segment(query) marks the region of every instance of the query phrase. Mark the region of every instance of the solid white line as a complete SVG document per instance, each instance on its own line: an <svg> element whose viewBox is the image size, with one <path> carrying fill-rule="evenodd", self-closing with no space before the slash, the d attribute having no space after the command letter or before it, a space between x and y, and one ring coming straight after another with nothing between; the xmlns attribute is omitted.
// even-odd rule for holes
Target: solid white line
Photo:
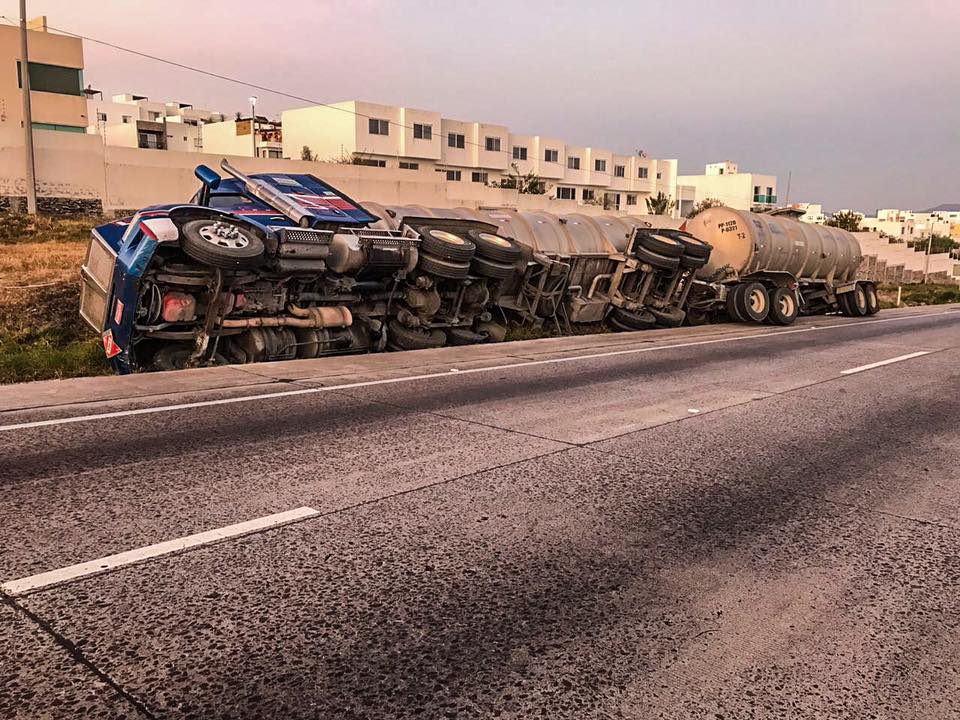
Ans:
<svg viewBox="0 0 960 720"><path fill-rule="evenodd" d="M17 595L82 577L102 573L113 569L189 548L267 529L318 515L318 511L308 506L266 516L244 522L175 539L19 579L9 581L0 585L0 590L10 595Z"/></svg>
<svg viewBox="0 0 960 720"><path fill-rule="evenodd" d="M920 351L865 365L841 371L841 374L846 375L857 373L894 363L903 361L929 354L929 351Z"/></svg>
<svg viewBox="0 0 960 720"><path fill-rule="evenodd" d="M449 371L432 373L301 389L167 405L60 418L4 425L0 425L0 432L60 425L189 409L313 394L342 390L410 382L452 376ZM952 310L938 313L917 313L909 315L876 320L860 320L832 325L801 328L650 347L646 347L520 362L476 368L461 369L455 374L459 376L552 364L556 364L609 357L662 351L721 343L753 340L798 333L821 332L853 325L862 326L879 323L898 321L920 317L929 317L956 312Z"/></svg>

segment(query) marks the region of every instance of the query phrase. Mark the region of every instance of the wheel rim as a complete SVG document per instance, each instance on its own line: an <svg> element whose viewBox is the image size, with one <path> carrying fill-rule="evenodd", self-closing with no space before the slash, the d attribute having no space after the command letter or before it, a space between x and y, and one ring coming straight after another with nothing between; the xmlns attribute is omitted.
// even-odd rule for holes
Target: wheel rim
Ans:
<svg viewBox="0 0 960 720"><path fill-rule="evenodd" d="M511 244L505 239L501 237L488 233L480 233L479 236L482 239L488 242L498 245L502 247L507 248L511 247Z"/></svg>
<svg viewBox="0 0 960 720"><path fill-rule="evenodd" d="M753 311L758 314L762 314L766 309L767 301L765 292L761 289L754 289L750 295L750 306Z"/></svg>
<svg viewBox="0 0 960 720"><path fill-rule="evenodd" d="M863 289L858 287L855 291L855 297L858 309L865 310L867 306L866 295Z"/></svg>
<svg viewBox="0 0 960 720"><path fill-rule="evenodd" d="M230 249L239 249L246 248L249 244L249 239L236 226L225 223L218 222L207 225L202 225L197 232L202 239L211 244L220 247Z"/></svg>
<svg viewBox="0 0 960 720"><path fill-rule="evenodd" d="M434 238L450 244L461 245L465 244L463 239L458 236L443 230L431 230L430 235Z"/></svg>
<svg viewBox="0 0 960 720"><path fill-rule="evenodd" d="M792 317L795 309L795 304L791 295L782 295L779 301L780 311L784 317Z"/></svg>

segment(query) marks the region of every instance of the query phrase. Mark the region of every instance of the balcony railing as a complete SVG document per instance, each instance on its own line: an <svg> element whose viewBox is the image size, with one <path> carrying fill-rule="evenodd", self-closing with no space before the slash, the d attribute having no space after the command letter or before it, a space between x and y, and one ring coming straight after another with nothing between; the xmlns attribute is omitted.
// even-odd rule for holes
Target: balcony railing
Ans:
<svg viewBox="0 0 960 720"><path fill-rule="evenodd" d="M765 195L755 194L753 197L753 202L760 204L776 204L777 200L777 195Z"/></svg>

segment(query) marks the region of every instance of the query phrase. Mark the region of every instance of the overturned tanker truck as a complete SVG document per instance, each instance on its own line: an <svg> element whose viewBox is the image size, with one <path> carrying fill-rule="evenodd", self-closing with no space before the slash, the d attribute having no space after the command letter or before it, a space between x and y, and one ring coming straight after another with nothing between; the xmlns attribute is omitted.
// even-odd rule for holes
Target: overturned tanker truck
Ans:
<svg viewBox="0 0 960 720"><path fill-rule="evenodd" d="M148 207L129 218L94 228L82 272L80 315L101 335L105 353L118 372L308 358L346 353L419 349L504 340L508 323L552 323L558 332L569 332L571 323L606 323L614 329L630 330L681 325L690 309L697 320L724 318L761 321L770 313L741 311L744 303L753 308L758 284L768 307L781 302L784 288L803 312L828 311L862 285L847 279L849 267L809 277L761 260L763 247L743 245L743 231L752 243L765 239L745 225L755 216L736 216L746 229L716 231L693 220L693 234L674 228L654 228L637 218L500 210L438 209L358 203L310 174L267 173L247 176L223 161L227 179L203 165L194 172L203 185L190 202ZM865 315L872 297L863 285ZM720 247L719 261L713 261L712 243ZM735 238L739 255L725 248Z"/></svg>

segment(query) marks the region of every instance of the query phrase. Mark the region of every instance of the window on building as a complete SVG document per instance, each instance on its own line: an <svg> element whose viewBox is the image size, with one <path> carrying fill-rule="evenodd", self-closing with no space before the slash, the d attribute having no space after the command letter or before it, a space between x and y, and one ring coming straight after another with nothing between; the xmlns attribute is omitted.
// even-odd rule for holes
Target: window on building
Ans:
<svg viewBox="0 0 960 720"><path fill-rule="evenodd" d="M595 191L592 189L588 189L584 188L582 191L582 199L585 201L591 201L595 199Z"/></svg>
<svg viewBox="0 0 960 720"><path fill-rule="evenodd" d="M38 122L33 122L31 125L32 128L38 130L47 130L63 132L86 133L86 128L77 126L73 126Z"/></svg>
<svg viewBox="0 0 960 720"><path fill-rule="evenodd" d="M724 174L724 170L725 169L721 168L719 170L719 175L723 175Z"/></svg>
<svg viewBox="0 0 960 720"><path fill-rule="evenodd" d="M148 111L148 120L154 122L159 121L160 117L160 113L156 111Z"/></svg>
<svg viewBox="0 0 960 720"><path fill-rule="evenodd" d="M421 124L415 123L413 126L413 134L415 139L432 140L432 126L428 124Z"/></svg>
<svg viewBox="0 0 960 720"><path fill-rule="evenodd" d="M455 181L459 182L462 178L462 170L446 170L446 181Z"/></svg>
<svg viewBox="0 0 960 720"><path fill-rule="evenodd" d="M760 186L754 186L754 195L757 196L761 194L760 192L761 188Z"/></svg>
<svg viewBox="0 0 960 720"><path fill-rule="evenodd" d="M364 166L386 168L386 161L382 159L360 158L356 158L353 160L353 164Z"/></svg>
<svg viewBox="0 0 960 720"><path fill-rule="evenodd" d="M773 188L768 186L766 189L767 193L768 196L772 196L774 194L773 189Z"/></svg>
<svg viewBox="0 0 960 720"><path fill-rule="evenodd" d="M488 173L483 171L473 171L471 177L471 181L475 183L481 183L486 184L488 180Z"/></svg>
<svg viewBox="0 0 960 720"><path fill-rule="evenodd" d="M568 169L579 170L580 168L580 158L573 156L568 156L567 161L567 165Z"/></svg>
<svg viewBox="0 0 960 720"><path fill-rule="evenodd" d="M527 160L528 157L527 152L527 148L522 146L514 146L512 154L514 160Z"/></svg>
<svg viewBox="0 0 960 720"><path fill-rule="evenodd" d="M557 163L559 156L559 151L555 149L545 149L545 153L544 158L545 162Z"/></svg>
<svg viewBox="0 0 960 720"><path fill-rule="evenodd" d="M163 149L163 144L159 135L155 133L139 132L138 135L138 147L145 149Z"/></svg>
<svg viewBox="0 0 960 720"><path fill-rule="evenodd" d="M601 172L606 173L606 160L602 159L596 159L595 162L595 172Z"/></svg>
<svg viewBox="0 0 960 720"><path fill-rule="evenodd" d="M97 121L100 122L107 122L107 116L106 114L101 112L97 112Z"/></svg>
<svg viewBox="0 0 960 720"><path fill-rule="evenodd" d="M626 206L635 206L637 203L637 194L626 194Z"/></svg>
<svg viewBox="0 0 960 720"><path fill-rule="evenodd" d="M639 169L638 167L638 178L641 179L647 179L648 177L648 168L644 167L640 167Z"/></svg>
<svg viewBox="0 0 960 720"><path fill-rule="evenodd" d="M465 146L465 137L463 134L453 133L448 133L448 147L463 149Z"/></svg>
<svg viewBox="0 0 960 720"><path fill-rule="evenodd" d="M126 115L122 116L122 123L125 124L130 124L132 120L132 116L129 116Z"/></svg>
<svg viewBox="0 0 960 720"><path fill-rule="evenodd" d="M485 137L485 150L489 152L499 152L501 149L501 139L498 137Z"/></svg>
<svg viewBox="0 0 960 720"><path fill-rule="evenodd" d="M32 91L71 95L83 95L83 82L81 69L39 63L29 62L29 78ZM17 61L17 69L18 87L22 87L21 62Z"/></svg>
<svg viewBox="0 0 960 720"><path fill-rule="evenodd" d="M625 166L621 165L614 165L614 176L620 178L625 178Z"/></svg>
<svg viewBox="0 0 960 720"><path fill-rule="evenodd" d="M661 172L657 172L656 175L656 179L658 180L662 179L662 174Z"/></svg>
<svg viewBox="0 0 960 720"><path fill-rule="evenodd" d="M384 119L370 118L368 124L369 130L369 134L374 135L389 135L389 121Z"/></svg>
<svg viewBox="0 0 960 720"><path fill-rule="evenodd" d="M415 170L419 170L419 163L415 162L403 161L399 161L399 169Z"/></svg>
<svg viewBox="0 0 960 720"><path fill-rule="evenodd" d="M576 199L576 192L575 188L569 187L562 187L558 186L556 189L556 195L557 199L574 200Z"/></svg>
<svg viewBox="0 0 960 720"><path fill-rule="evenodd" d="M282 159L282 150L277 148L267 148L267 157L273 159Z"/></svg>

